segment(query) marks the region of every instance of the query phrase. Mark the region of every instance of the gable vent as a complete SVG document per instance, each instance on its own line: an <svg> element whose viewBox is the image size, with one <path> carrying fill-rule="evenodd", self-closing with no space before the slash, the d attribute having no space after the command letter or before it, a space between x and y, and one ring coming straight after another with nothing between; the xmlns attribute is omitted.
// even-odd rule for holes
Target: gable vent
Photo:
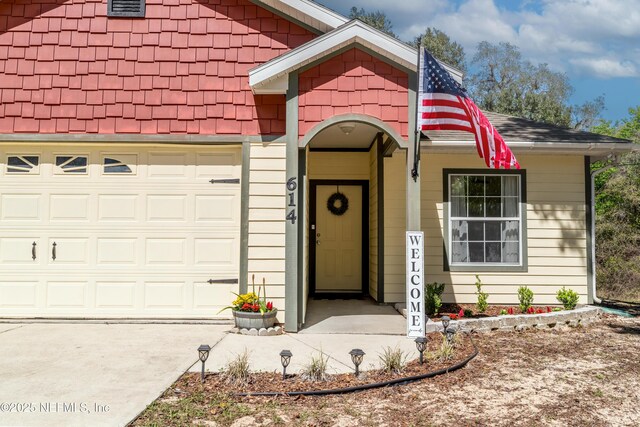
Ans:
<svg viewBox="0 0 640 427"><path fill-rule="evenodd" d="M108 16L115 17L145 17L145 0L108 0Z"/></svg>

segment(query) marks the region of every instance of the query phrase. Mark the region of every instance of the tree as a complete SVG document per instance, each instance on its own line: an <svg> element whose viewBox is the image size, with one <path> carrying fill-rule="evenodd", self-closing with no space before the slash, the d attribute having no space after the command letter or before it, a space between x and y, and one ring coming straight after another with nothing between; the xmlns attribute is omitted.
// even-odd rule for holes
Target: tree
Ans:
<svg viewBox="0 0 640 427"><path fill-rule="evenodd" d="M363 8L357 9L356 7L352 7L350 11L349 18L352 19L358 19L367 24L375 28L392 36L393 37L397 38L396 34L392 30L392 25L390 21L386 16L386 14L380 11L370 12L366 12Z"/></svg>
<svg viewBox="0 0 640 427"><path fill-rule="evenodd" d="M462 72L466 72L465 55L464 49L459 43L452 41L447 34L435 28L428 27L423 34L417 36L411 44L416 47L423 46L437 59L457 68Z"/></svg>
<svg viewBox="0 0 640 427"><path fill-rule="evenodd" d="M597 280L599 293L603 298L640 302L640 153L632 152L622 156L616 161L601 161L594 164L593 170L608 166L613 167L597 177L596 184L596 243ZM594 132L632 140L636 143L640 143L640 106L629 109L629 117L617 122L603 121L590 129Z"/></svg>
<svg viewBox="0 0 640 427"><path fill-rule="evenodd" d="M512 115L566 127L571 124L571 108L567 106L567 101L573 90L565 74L551 71L546 64L535 65L523 59L517 46L504 42L497 45L484 41L479 44L472 61L477 71L470 76L470 90L473 98L480 108L495 112Z"/></svg>

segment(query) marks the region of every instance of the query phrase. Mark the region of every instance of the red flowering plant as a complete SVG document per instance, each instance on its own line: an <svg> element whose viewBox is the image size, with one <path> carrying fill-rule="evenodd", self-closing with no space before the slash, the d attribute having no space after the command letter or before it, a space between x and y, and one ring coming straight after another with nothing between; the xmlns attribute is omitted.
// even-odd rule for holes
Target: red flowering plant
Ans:
<svg viewBox="0 0 640 427"><path fill-rule="evenodd" d="M258 287L258 291L256 294L255 285L255 274L252 277L252 292L241 294L234 293L237 298L233 301L231 306L226 307L222 310L230 309L233 311L263 313L261 314L278 310L273 307L273 302L266 300L266 287L264 277L262 285Z"/></svg>

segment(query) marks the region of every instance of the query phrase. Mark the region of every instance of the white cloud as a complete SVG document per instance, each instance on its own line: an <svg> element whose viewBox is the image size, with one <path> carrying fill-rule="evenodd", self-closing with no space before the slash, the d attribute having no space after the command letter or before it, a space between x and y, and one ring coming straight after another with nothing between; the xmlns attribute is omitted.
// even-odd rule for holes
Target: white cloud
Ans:
<svg viewBox="0 0 640 427"><path fill-rule="evenodd" d="M622 76L637 76L640 69L640 0L519 0L463 0L457 1L435 0L405 0L394 2L387 0L352 0L347 7L342 0L318 0L344 13L352 5L371 11L378 10L385 12L394 26L394 31L404 40L412 40L428 27L438 28L463 45L470 59L478 43L485 40L493 43L509 42L520 47L523 57L539 63L547 63L555 70L566 72L576 72L582 76L603 78Z"/></svg>
<svg viewBox="0 0 640 427"><path fill-rule="evenodd" d="M577 69L581 69L587 74L593 75L597 77L604 78L633 77L639 77L640 73L636 65L628 61L621 62L615 59L597 58L580 58L570 60L570 63L574 65Z"/></svg>

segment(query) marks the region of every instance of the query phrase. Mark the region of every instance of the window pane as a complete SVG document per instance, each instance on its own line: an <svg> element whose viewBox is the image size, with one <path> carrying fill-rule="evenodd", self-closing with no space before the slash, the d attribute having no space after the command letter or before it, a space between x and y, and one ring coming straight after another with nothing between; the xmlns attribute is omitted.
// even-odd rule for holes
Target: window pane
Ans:
<svg viewBox="0 0 640 427"><path fill-rule="evenodd" d="M104 168L104 172L107 173L132 173L131 169L126 165L115 165L111 166L105 166Z"/></svg>
<svg viewBox="0 0 640 427"><path fill-rule="evenodd" d="M502 241L519 241L519 221L502 221Z"/></svg>
<svg viewBox="0 0 640 427"><path fill-rule="evenodd" d="M506 242L502 244L502 262L509 263L518 263L520 258L519 255L519 244L512 242Z"/></svg>
<svg viewBox="0 0 640 427"><path fill-rule="evenodd" d="M470 197L468 200L468 205L469 217L484 217L484 197Z"/></svg>
<svg viewBox="0 0 640 427"><path fill-rule="evenodd" d="M484 222L476 221L469 221L469 241L484 241Z"/></svg>
<svg viewBox="0 0 640 427"><path fill-rule="evenodd" d="M480 263L484 262L484 243L480 242L474 243L471 242L468 244L469 248L469 256L470 262L475 263Z"/></svg>
<svg viewBox="0 0 640 427"><path fill-rule="evenodd" d="M498 197L486 197L486 217L501 217L501 199Z"/></svg>
<svg viewBox="0 0 640 427"><path fill-rule="evenodd" d="M490 263L501 263L501 242L491 242L485 244L486 257L485 262Z"/></svg>
<svg viewBox="0 0 640 427"><path fill-rule="evenodd" d="M466 196L466 182L467 178L463 176L453 176L451 179L451 196Z"/></svg>
<svg viewBox="0 0 640 427"><path fill-rule="evenodd" d="M451 258L454 263L468 262L468 250L466 242L453 242L451 246Z"/></svg>
<svg viewBox="0 0 640 427"><path fill-rule="evenodd" d="M504 215L502 216L509 217L515 217L519 216L519 212L518 197L507 197L503 199L504 207Z"/></svg>
<svg viewBox="0 0 640 427"><path fill-rule="evenodd" d="M515 197L519 196L518 185L518 176L502 176L502 195L505 196L515 196Z"/></svg>
<svg viewBox="0 0 640 427"><path fill-rule="evenodd" d="M469 176L468 179L469 192L469 196L484 196L484 176Z"/></svg>
<svg viewBox="0 0 640 427"><path fill-rule="evenodd" d="M468 241L468 230L467 232L468 222L466 221L452 221L452 231L451 233L452 237L452 241Z"/></svg>
<svg viewBox="0 0 640 427"><path fill-rule="evenodd" d="M500 222L495 221L485 222L485 241L501 241L501 226Z"/></svg>
<svg viewBox="0 0 640 427"><path fill-rule="evenodd" d="M501 176L486 176L485 179L485 186L486 196L501 196Z"/></svg>
<svg viewBox="0 0 640 427"><path fill-rule="evenodd" d="M468 200L464 197L452 197L451 202L451 217L467 217L467 206L466 201Z"/></svg>

